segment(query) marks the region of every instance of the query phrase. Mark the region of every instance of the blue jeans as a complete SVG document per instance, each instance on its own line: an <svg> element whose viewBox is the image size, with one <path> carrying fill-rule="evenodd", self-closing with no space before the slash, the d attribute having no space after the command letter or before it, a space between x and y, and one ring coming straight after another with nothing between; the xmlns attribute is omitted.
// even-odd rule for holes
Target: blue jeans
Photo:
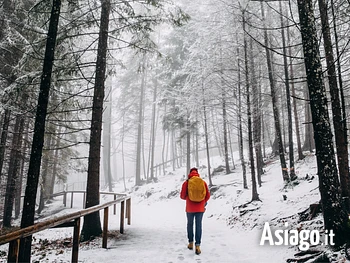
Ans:
<svg viewBox="0 0 350 263"><path fill-rule="evenodd" d="M189 213L187 211L187 232L189 244L190 243L194 241L194 230L193 232L194 218L195 220L195 245L199 245L201 244L202 228L202 222L203 214L205 213L201 212Z"/></svg>

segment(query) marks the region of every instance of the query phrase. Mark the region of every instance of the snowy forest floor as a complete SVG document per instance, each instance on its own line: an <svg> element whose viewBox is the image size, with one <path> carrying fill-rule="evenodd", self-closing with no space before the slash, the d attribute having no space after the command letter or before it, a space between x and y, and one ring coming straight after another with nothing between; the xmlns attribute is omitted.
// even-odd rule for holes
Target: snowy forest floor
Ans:
<svg viewBox="0 0 350 263"><path fill-rule="evenodd" d="M79 255L79 262L113 262L130 263L134 262L155 263L170 263L191 262L214 263L218 262L227 263L237 262L245 263L320 262L330 262L324 260L320 257L307 260L310 254L302 256L294 256L300 251L298 246L281 246L259 245L263 229L264 223L268 222L274 228L285 229L285 223L288 222L288 229L314 229L322 231L323 219L321 213L309 220L300 221L300 213L307 210L311 204L319 202L320 198L316 170L316 160L314 155L308 155L305 159L296 163L296 168L298 179L296 184L285 188L283 183L279 161L271 160L265 168L265 173L262 178L262 187L257 188L261 201L249 203L251 199L251 188L249 183L249 189L243 189L241 166L236 166L232 173L227 175L223 173L215 174L212 179L214 185L211 189L212 195L203 218L202 254L198 255L187 249L185 202L179 198L179 191L185 175L184 168L159 177L157 182L150 183L139 187L133 187L134 182L131 178L127 183L132 201L132 212L131 225L126 225L124 234L119 233L119 215L109 215L109 231L108 248L103 250L101 238L80 244ZM55 228L38 233L34 235L32 262L71 262L71 250L72 228ZM82 198L75 198L73 209L63 209L62 199L57 198L53 203L47 205L44 213L48 215L55 211L59 211L55 216L69 213L82 209ZM330 258L332 262L347 262L343 250L336 252L325 246L320 245L310 248ZM6 257L8 245L2 245L0 249L0 261L6 261ZM214 168L222 164L221 158L216 158L211 161ZM200 173L208 183L205 169L199 169ZM115 188L116 192L121 192L123 184L120 182ZM112 197L103 196L100 203L108 201Z"/></svg>

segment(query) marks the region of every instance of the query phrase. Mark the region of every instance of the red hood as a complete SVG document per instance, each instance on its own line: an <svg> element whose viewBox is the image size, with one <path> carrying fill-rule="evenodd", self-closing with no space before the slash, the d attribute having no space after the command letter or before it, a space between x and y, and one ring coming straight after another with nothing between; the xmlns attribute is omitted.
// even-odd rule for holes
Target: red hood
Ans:
<svg viewBox="0 0 350 263"><path fill-rule="evenodd" d="M196 176L200 177L197 171L195 170L194 170L191 172L190 173L188 176L188 178L190 178L194 176Z"/></svg>

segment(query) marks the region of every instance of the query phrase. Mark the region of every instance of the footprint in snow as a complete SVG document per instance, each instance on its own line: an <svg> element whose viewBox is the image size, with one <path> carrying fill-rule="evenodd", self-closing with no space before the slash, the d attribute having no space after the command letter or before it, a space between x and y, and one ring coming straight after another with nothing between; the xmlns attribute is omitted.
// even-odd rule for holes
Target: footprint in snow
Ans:
<svg viewBox="0 0 350 263"><path fill-rule="evenodd" d="M183 255L180 254L178 257L179 260L183 261L185 259Z"/></svg>

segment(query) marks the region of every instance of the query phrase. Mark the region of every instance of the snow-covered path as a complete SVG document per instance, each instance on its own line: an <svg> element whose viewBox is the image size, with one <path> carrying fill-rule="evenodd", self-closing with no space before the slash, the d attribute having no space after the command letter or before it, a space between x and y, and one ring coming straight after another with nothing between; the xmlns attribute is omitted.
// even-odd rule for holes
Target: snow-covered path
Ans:
<svg viewBox="0 0 350 263"><path fill-rule="evenodd" d="M285 262L283 255L286 251L286 247L263 247L259 246L260 236L259 231L237 231L229 228L223 220L216 219L210 215L210 205L215 205L215 200L208 205L208 209L204 217L203 222L202 254L198 255L187 249L186 224L186 218L184 210L185 202L179 199L174 198L169 200L152 203L142 202L138 204L133 204L132 225L125 228L125 238L117 240L109 240L107 250L101 248L92 250L81 250L79 257L79 262L113 262L130 263L134 262L155 263L180 263L193 262L214 263L221 262L230 263L234 262L245 263L259 262L260 263L280 263ZM94 261L96 257L98 252L98 260Z"/></svg>

